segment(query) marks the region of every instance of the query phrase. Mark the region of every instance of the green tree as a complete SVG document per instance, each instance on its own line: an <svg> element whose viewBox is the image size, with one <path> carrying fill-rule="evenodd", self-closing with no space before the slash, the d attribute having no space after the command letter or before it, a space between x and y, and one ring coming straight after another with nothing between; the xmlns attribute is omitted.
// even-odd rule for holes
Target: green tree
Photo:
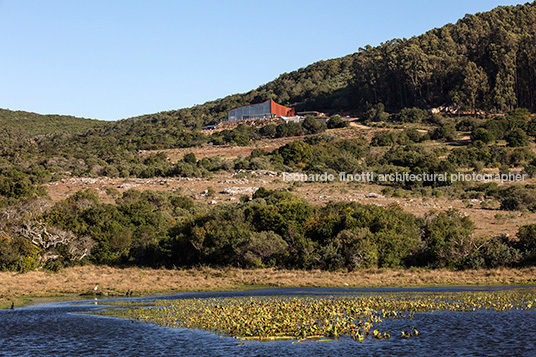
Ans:
<svg viewBox="0 0 536 357"><path fill-rule="evenodd" d="M419 123L423 121L428 115L427 111L419 108L414 107L412 108L403 108L400 113L399 112L398 118L401 122L408 123Z"/></svg>
<svg viewBox="0 0 536 357"><path fill-rule="evenodd" d="M489 89L487 76L484 70L473 62L470 61L464 68L464 79L462 88L466 101L466 105L476 114L478 109L484 107L484 99L488 93Z"/></svg>
<svg viewBox="0 0 536 357"><path fill-rule="evenodd" d="M302 126L307 134L317 134L322 132L326 130L326 124L319 121L315 119L315 118L311 116L307 116L302 123Z"/></svg>
<svg viewBox="0 0 536 357"><path fill-rule="evenodd" d="M294 141L289 143L278 149L278 153L282 156L285 164L294 163L305 163L311 159L312 155L312 149L310 145L306 143L299 141Z"/></svg>
<svg viewBox="0 0 536 357"><path fill-rule="evenodd" d="M472 132L471 137L472 141L481 141L485 143L489 143L495 140L494 135L484 128L480 127L481 128L477 128Z"/></svg>
<svg viewBox="0 0 536 357"><path fill-rule="evenodd" d="M334 116L330 118L329 118L327 122L327 127L328 129L343 128L347 127L350 125L349 121L347 121L343 120L340 116Z"/></svg>
<svg viewBox="0 0 536 357"><path fill-rule="evenodd" d="M525 146L529 145L529 139L527 135L523 129L519 128L515 128L506 133L505 138L506 141L509 147L518 147Z"/></svg>
<svg viewBox="0 0 536 357"><path fill-rule="evenodd" d="M424 228L424 241L426 245L425 251L427 256L425 261L429 264L436 267L456 267L460 266L472 251L472 237L474 230L474 225L470 218L456 210L449 210L449 211L431 214L426 217L426 222Z"/></svg>

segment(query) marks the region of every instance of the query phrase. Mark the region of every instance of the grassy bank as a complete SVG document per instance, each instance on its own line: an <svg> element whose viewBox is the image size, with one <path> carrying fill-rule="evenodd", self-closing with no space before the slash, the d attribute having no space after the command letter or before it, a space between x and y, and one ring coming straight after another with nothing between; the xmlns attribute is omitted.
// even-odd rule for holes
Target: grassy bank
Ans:
<svg viewBox="0 0 536 357"><path fill-rule="evenodd" d="M128 290L133 291L135 295L185 291L236 290L260 287L409 287L444 285L506 285L525 284L536 285L536 267L516 269L468 270L463 271L414 269L402 270L374 269L345 272L340 271L332 272L316 270L308 271L296 270L215 268L202 268L178 270L160 269L145 269L133 267L123 269L104 266L85 266L62 269L59 273L40 272L17 273L9 272L0 272L0 304L5 307L11 300L22 301L33 297L72 296L92 292L96 284L100 285L97 291L110 296L124 296Z"/></svg>

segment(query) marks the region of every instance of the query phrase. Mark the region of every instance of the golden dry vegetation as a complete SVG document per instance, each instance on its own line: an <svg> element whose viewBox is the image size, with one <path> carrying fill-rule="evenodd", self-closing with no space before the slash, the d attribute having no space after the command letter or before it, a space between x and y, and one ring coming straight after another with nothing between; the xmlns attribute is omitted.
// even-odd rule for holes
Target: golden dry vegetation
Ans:
<svg viewBox="0 0 536 357"><path fill-rule="evenodd" d="M218 268L205 267L192 269L147 269L135 267L121 268L88 265L88 266L66 268L57 273L35 271L26 273L0 272L0 304L13 300L27 299L32 297L59 296L70 296L93 292L94 287L98 284L97 292L112 296L124 296L130 289L135 295L190 291L233 290L264 287L408 287L443 285L501 285L536 284L536 267L520 269L503 269L454 271L445 269L436 270L420 269L378 269L358 270L350 272L341 271L299 270Z"/></svg>

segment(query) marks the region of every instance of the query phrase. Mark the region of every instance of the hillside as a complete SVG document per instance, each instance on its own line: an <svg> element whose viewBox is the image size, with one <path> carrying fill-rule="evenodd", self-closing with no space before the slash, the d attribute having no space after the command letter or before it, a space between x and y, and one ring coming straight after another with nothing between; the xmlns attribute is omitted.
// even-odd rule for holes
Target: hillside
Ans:
<svg viewBox="0 0 536 357"><path fill-rule="evenodd" d="M287 74L251 92L234 95L199 106L107 123L74 118L5 111L6 121L0 135L0 270L58 269L83 262L114 265L137 265L161 267L220 266L338 269L409 267L489 268L534 266L536 259L536 118L525 106L533 110L534 63L535 3L464 17L459 22L408 40L397 40L338 59L320 62ZM308 116L302 123L269 123L263 126L240 125L212 132L198 130L201 125L218 121L228 109L268 98L301 109L317 109L332 115L326 124ZM464 112L507 112L499 115L437 115L420 108L440 106L460 107Z"/></svg>
<svg viewBox="0 0 536 357"><path fill-rule="evenodd" d="M351 112L365 119L380 120L381 116L373 115L380 102L388 113L395 113L405 108L417 107L425 109L440 107L456 108L466 112L504 113L517 107L524 107L536 112L536 2L523 5L499 7L489 12L466 16L456 23L433 29L422 35L408 39L393 39L375 47L368 46L349 56L318 62L289 73L284 73L274 80L246 93L232 95L192 107L140 116L100 126L84 134L72 138L72 142L99 143L111 142L130 150L183 147L199 145L205 141L202 137L190 134L205 125L218 123L231 108L272 99L281 104L294 107L298 110L316 110L330 114ZM34 131L55 130L61 124ZM92 122L86 122L89 128Z"/></svg>
<svg viewBox="0 0 536 357"><path fill-rule="evenodd" d="M97 120L64 115L43 115L35 113L22 111L15 111L4 109L0 109L0 127L4 128L8 128L13 131L29 136L44 135L54 133L74 133L98 126L104 124L105 122Z"/></svg>
<svg viewBox="0 0 536 357"><path fill-rule="evenodd" d="M388 111L394 112L406 107L430 108L445 105L455 105L470 110L480 109L492 112L504 112L517 107L524 107L536 112L536 1L522 5L499 7L488 12L465 16L456 23L433 29L422 35L408 39L392 39L376 47L366 46L355 53L344 57L318 62L293 72L282 74L275 80L246 93L232 95L194 107L133 118L117 124L126 126L129 121L150 123L162 127L170 126L200 127L205 124L214 123L225 117L226 111L238 106L261 102L271 98L281 104L294 107L298 110L316 110L329 113L344 111L364 112L377 103L383 103Z"/></svg>
<svg viewBox="0 0 536 357"><path fill-rule="evenodd" d="M198 129L205 125L217 123L226 116L226 112L235 107L272 99L281 104L294 107L298 110L316 110L331 114L348 111L360 114L382 102L388 112L397 112L406 107L430 108L448 106L468 111L506 112L517 107L524 107L536 112L536 1L522 5L499 7L488 12L465 16L456 23L433 29L422 35L408 39L392 39L376 47L366 46L355 53L344 57L318 62L289 73L284 73L274 80L246 93L232 95L189 108L168 111L121 120L87 134L128 142L132 146L145 148L156 140L159 147L176 145L174 138L185 130ZM0 110L0 123L28 130L33 134L63 131L70 132L93 127L96 122L77 118L52 115L42 116L30 113Z"/></svg>

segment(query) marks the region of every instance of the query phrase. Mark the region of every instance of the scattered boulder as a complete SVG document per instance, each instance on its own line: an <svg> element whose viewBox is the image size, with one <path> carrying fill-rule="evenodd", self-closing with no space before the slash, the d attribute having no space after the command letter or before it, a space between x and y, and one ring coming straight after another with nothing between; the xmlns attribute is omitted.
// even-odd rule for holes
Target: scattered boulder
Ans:
<svg viewBox="0 0 536 357"><path fill-rule="evenodd" d="M224 189L221 193L225 194L234 195L251 195L255 193L258 189L259 188L254 186L246 187L236 187L232 186L234 187L228 187Z"/></svg>

